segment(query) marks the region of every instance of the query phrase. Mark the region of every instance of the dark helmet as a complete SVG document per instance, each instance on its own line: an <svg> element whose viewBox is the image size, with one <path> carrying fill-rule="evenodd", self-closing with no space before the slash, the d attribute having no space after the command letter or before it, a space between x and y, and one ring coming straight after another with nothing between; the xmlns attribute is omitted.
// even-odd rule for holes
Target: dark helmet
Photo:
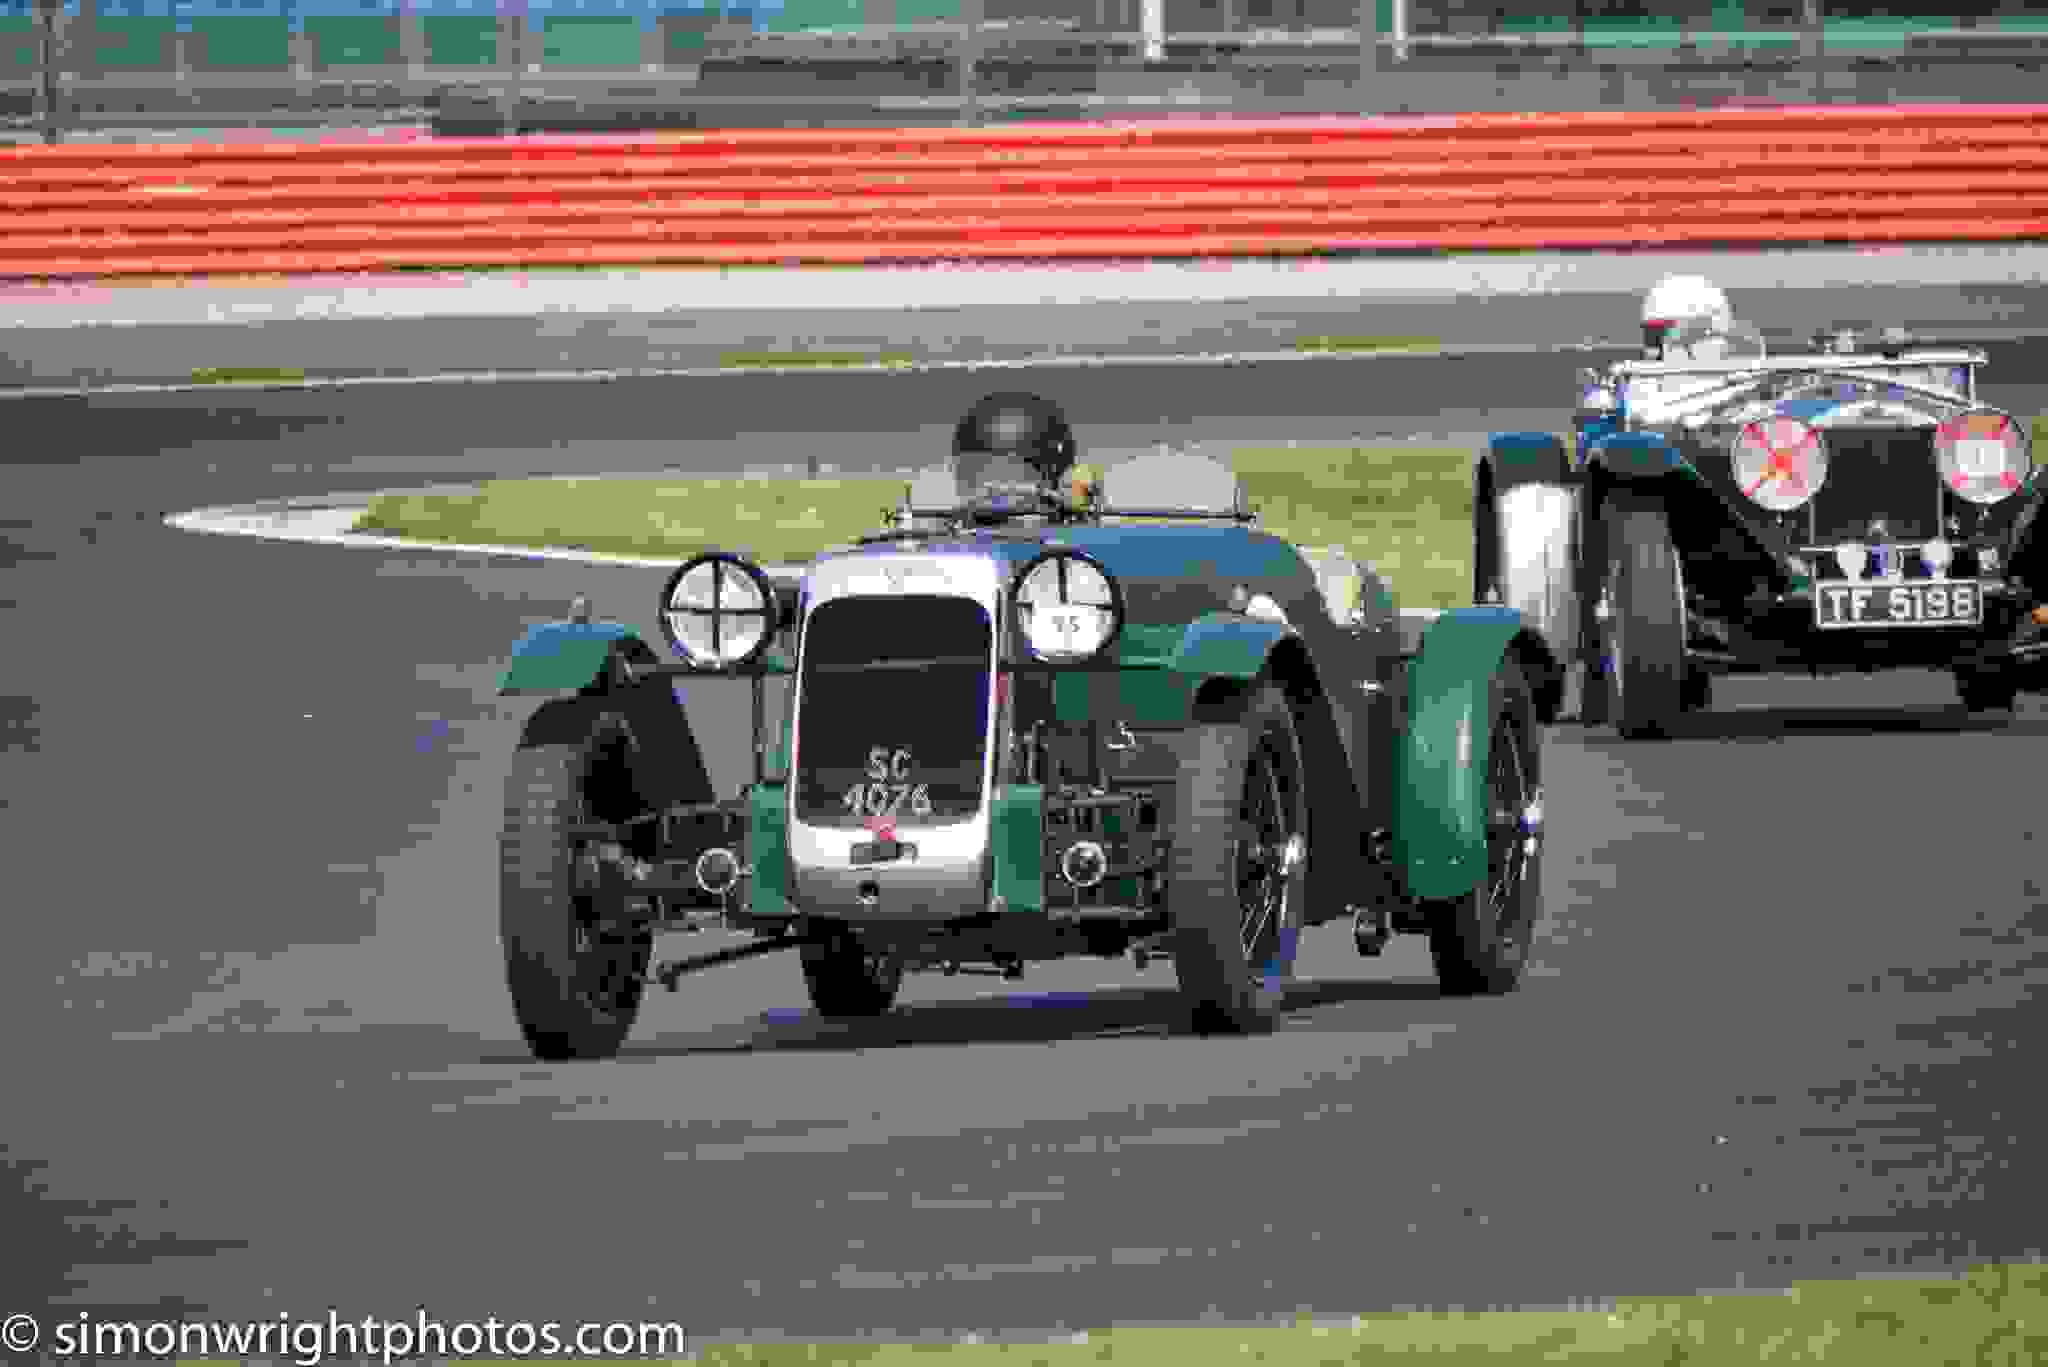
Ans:
<svg viewBox="0 0 2048 1367"><path fill-rule="evenodd" d="M953 445L953 465L965 488L978 485L977 475L1020 464L1029 468L1043 485L1057 485L1077 461L1077 448L1067 419L1057 406L1040 396L1022 392L1003 392L984 397L957 423Z"/></svg>

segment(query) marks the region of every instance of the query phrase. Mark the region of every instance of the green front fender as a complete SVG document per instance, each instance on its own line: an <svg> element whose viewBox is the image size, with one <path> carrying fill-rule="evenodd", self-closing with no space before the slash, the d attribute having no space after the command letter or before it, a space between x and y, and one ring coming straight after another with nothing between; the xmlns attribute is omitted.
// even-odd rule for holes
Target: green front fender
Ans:
<svg viewBox="0 0 2048 1367"><path fill-rule="evenodd" d="M1171 658L1170 668L1198 686L1201 681L1218 677L1244 681L1256 678L1265 668L1275 646L1295 633L1286 624L1229 613L1211 613L1188 624Z"/></svg>
<svg viewBox="0 0 2048 1367"><path fill-rule="evenodd" d="M1492 490L1497 495L1524 484L1562 485L1569 480L1571 469L1570 455L1562 438L1549 432L1496 432L1490 434L1487 448L1480 459L1490 477Z"/></svg>
<svg viewBox="0 0 2048 1367"><path fill-rule="evenodd" d="M535 624L514 646L512 657L500 683L499 695L506 695L579 691L600 681L613 653L624 653L636 663L651 662L658 658L636 629L618 622L556 622ZM795 664L781 647L771 646L756 663L734 676L793 674Z"/></svg>
<svg viewBox="0 0 2048 1367"><path fill-rule="evenodd" d="M1648 432L1623 432L1604 437L1591 444L1586 454L1586 462L1619 479L1650 479L1676 476L1696 481L1702 477L1677 446L1661 434Z"/></svg>
<svg viewBox="0 0 2048 1367"><path fill-rule="evenodd" d="M1467 607L1444 612L1424 633L1420 649L1407 667L1407 722L1395 751L1397 807L1393 846L1411 896L1429 899L1454 898L1470 892L1486 874L1487 787L1492 679L1524 623L1519 613L1506 607Z"/></svg>
<svg viewBox="0 0 2048 1367"><path fill-rule="evenodd" d="M598 681L615 649L623 647L635 655L652 654L636 630L618 622L553 622L534 625L516 644L508 667L501 679L499 695L576 691Z"/></svg>

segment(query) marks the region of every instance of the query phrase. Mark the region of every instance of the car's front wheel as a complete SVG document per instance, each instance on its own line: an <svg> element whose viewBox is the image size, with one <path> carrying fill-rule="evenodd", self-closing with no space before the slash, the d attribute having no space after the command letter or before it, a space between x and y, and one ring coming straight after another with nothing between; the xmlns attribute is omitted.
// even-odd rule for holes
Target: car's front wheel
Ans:
<svg viewBox="0 0 2048 1367"><path fill-rule="evenodd" d="M1513 990L1522 979L1541 907L1540 866L1542 833L1541 743L1533 697L1516 662L1504 658L1489 686L1490 726L1487 756L1486 821L1487 866L1484 880L1466 896L1425 904L1432 952L1442 992L1448 995L1500 994Z"/></svg>
<svg viewBox="0 0 2048 1367"><path fill-rule="evenodd" d="M506 783L506 815L501 840L500 920L508 983L517 1022L535 1057L547 1061L604 1058L615 1054L637 1019L653 945L652 922L646 901L632 897L621 867L625 854L615 843L587 834L592 822L624 820L624 809L636 804L630 783L632 735L617 718L599 717L581 742L523 746L515 752Z"/></svg>
<svg viewBox="0 0 2048 1367"><path fill-rule="evenodd" d="M868 946L855 931L841 927L804 942L799 951L809 997L819 1015L831 1018L879 1017L892 1007L904 977L902 956Z"/></svg>
<svg viewBox="0 0 2048 1367"><path fill-rule="evenodd" d="M1269 684L1252 694L1237 722L1194 727L1182 754L1177 783L1168 903L1175 928L1175 962L1182 992L1199 1031L1248 1032L1270 1029L1278 1017L1285 987L1292 978L1304 911L1308 824L1304 758L1290 705L1280 689Z"/></svg>
<svg viewBox="0 0 2048 1367"><path fill-rule="evenodd" d="M1685 674L1681 695L1681 709L1687 713L1707 711L1712 705L1714 676L1702 667L1693 667Z"/></svg>
<svg viewBox="0 0 2048 1367"><path fill-rule="evenodd" d="M2014 708L2017 696L2017 688L1999 677L1959 670L1955 676L1957 691L1963 705L1970 713L2009 711Z"/></svg>
<svg viewBox="0 0 2048 1367"><path fill-rule="evenodd" d="M1622 492L1611 497L1602 518L1608 536L1604 589L1597 605L1607 715L1624 737L1635 739L1668 735L1672 724L1691 699L1685 682L1685 614L1681 565L1663 505L1653 498Z"/></svg>

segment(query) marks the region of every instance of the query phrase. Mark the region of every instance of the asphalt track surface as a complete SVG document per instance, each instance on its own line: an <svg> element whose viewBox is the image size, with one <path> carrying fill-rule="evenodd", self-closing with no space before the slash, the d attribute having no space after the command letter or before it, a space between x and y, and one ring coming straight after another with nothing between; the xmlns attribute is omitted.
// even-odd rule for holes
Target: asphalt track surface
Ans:
<svg viewBox="0 0 2048 1367"><path fill-rule="evenodd" d="M1202 1040L1177 1033L1171 970L1079 959L1002 982L914 976L896 1015L859 1029L808 1018L797 965L778 956L721 969L653 999L621 1060L540 1067L521 1048L503 989L494 917L502 777L526 704L493 696L509 643L578 592L646 627L659 582L650 571L295 545L170 530L161 515L192 506L528 471L712 468L786 459L883 466L929 459L984 376L683 380L616 390L611 428L567 435L560 386L467 391L467 426L435 421L366 392L100 397L15 403L0 484L8 951L0 960L8 1309L56 1316L391 1317L675 1320L711 1337L917 1336L1455 1306L1558 1305L1578 1298L1725 1289L2039 1256L2044 956L2040 795L2048 716L2033 700L2007 725L1965 719L1939 676L1753 681L1725 688L1698 734L1652 746L1561 728L1548 746L1547 918L1524 990L1497 1001L1440 1001L1418 940L1362 962L1339 925L1309 936L1293 1008L1271 1038ZM1167 410L1200 435L1315 436L1370 411L1381 430L1469 432L1549 414L1576 357L1497 358L1046 374L1088 441L1118 445ZM739 690L692 683L686 697L722 782L740 777ZM2040 412L2041 344L1997 348L1989 399Z"/></svg>
<svg viewBox="0 0 2048 1367"><path fill-rule="evenodd" d="M197 370L296 370L311 379L722 368L738 357L827 353L937 365L1111 356L1124 360L1291 351L1315 338L1423 339L1456 351L1635 348L1641 294L1664 272L1704 270L1729 290L1741 316L1771 336L1807 337L1815 326L1907 326L1923 337L1976 343L2036 332L2044 254L2034 245L1987 248L1807 249L1730 258L1695 252L1505 254L1484 258L1399 258L1129 267L821 272L805 296L773 272L611 272L588 284L562 271L510 277L372 277L368 287L318 278L187 291L142 287L0 289L0 313L18 316L0 353L0 387L74 390L130 383L188 384ZM592 404L613 391L591 386L564 430L575 438L617 422L645 425L645 406ZM489 432L495 407L462 395L429 420ZM558 391L544 401L553 422L569 416ZM701 428L679 419L668 432L693 437ZM1186 416L1178 401L1144 416ZM224 321L194 320L196 302ZM1434 412L1408 400L1396 412Z"/></svg>

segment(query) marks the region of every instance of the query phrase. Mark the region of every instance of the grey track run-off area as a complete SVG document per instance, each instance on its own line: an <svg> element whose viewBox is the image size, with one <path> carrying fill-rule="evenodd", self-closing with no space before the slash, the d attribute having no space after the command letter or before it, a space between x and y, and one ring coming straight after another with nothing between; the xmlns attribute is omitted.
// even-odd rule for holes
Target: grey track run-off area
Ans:
<svg viewBox="0 0 2048 1367"><path fill-rule="evenodd" d="M522 1053L504 996L496 932L497 829L507 757L529 706L493 696L510 643L579 592L650 633L659 572L185 534L160 519L182 508L465 481L482 475L810 463L886 469L930 459L988 375L917 373L313 391L233 391L16 400L0 488L0 629L11 648L0 699L0 815L18 934L0 967L0 1026L12 1041L0 1215L10 1233L14 1304L104 1316L319 1316L679 1319L704 1335L898 1336L1439 1306L1525 1305L1900 1272L1937 1276L1971 1261L2041 1256L2036 1163L2048 1117L2027 1043L2043 1032L2041 785L2048 716L2037 698L2005 727L1964 720L1938 675L1731 684L1699 735L1645 747L1566 727L1548 748L1547 918L1525 990L1491 1003L1438 1001L1419 942L1361 962L1336 926L1311 936L1286 1026L1265 1041L1173 1037L1171 970L1082 960L1031 971L1022 983L913 977L903 1011L872 1030L832 1031L803 1015L801 975L785 957L730 967L653 1001L625 1059L591 1067L537 1067ZM1073 413L1087 448L1142 444L1150 435L1304 441L1358 426L1399 436L1558 421L1576 356L1492 356L1047 372L1030 378ZM709 683L684 694L723 785L744 771L743 693ZM2048 346L1994 343L1991 401L2041 412ZM1877 292L1808 298L1826 316L1895 302Z"/></svg>
<svg viewBox="0 0 2048 1367"><path fill-rule="evenodd" d="M1901 324L1946 335L1994 338L2045 325L2033 291L2048 273L2048 246L1935 246L1865 249L1816 248L1734 256L1685 252L1512 254L1493 257L1394 257L1258 262L804 271L680 269L321 279L183 287L144 284L15 286L0 291L0 310L9 320L0 384L18 388L185 382L199 369L295 369L313 377L720 367L736 356L814 351L947 363L1087 355L1146 356L1287 351L1307 337L1427 339L1451 348L1545 349L1637 344L1637 298L1661 273L1698 270L1725 282L1741 315L1772 332L1836 323Z"/></svg>

